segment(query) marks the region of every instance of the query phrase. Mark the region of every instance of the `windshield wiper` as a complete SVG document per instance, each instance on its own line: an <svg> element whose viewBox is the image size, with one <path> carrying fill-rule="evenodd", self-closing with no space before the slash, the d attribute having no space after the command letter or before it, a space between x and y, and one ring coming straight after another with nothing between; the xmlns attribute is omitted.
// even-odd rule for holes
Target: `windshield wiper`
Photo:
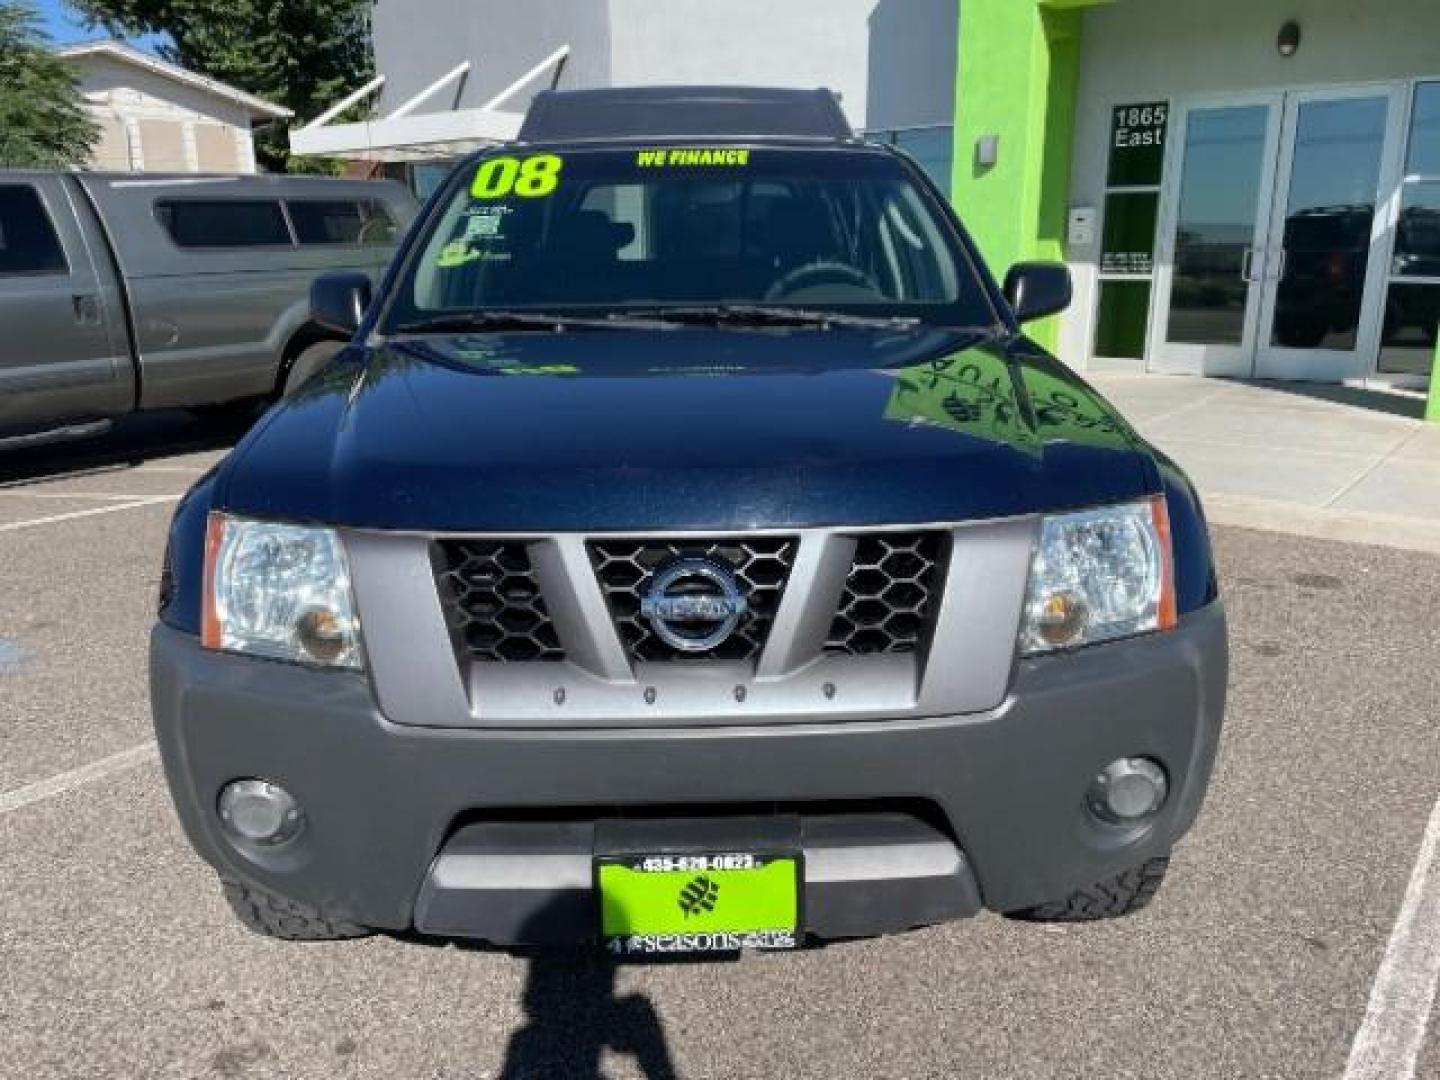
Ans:
<svg viewBox="0 0 1440 1080"><path fill-rule="evenodd" d="M711 324L721 326L801 326L825 329L834 327L862 329L911 329L921 325L921 319L901 316L871 317L828 311L749 304L727 304L675 307L664 307L648 310L645 314L654 319L691 324Z"/></svg>
<svg viewBox="0 0 1440 1080"><path fill-rule="evenodd" d="M450 314L402 324L393 329L398 334L444 333L469 330L562 332L570 330L605 330L634 329L637 325L658 329L666 328L664 322L658 319L630 318L625 316L589 317L541 311L501 310L487 310Z"/></svg>

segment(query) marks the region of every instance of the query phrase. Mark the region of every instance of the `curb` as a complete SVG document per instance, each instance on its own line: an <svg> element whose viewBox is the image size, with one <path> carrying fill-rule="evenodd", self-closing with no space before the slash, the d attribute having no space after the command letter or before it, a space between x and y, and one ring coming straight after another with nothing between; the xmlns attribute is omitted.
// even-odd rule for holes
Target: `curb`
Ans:
<svg viewBox="0 0 1440 1080"><path fill-rule="evenodd" d="M1377 546L1440 555L1440 522L1397 515L1318 508L1265 499L1202 493L1207 519L1213 524L1295 535L1318 539Z"/></svg>

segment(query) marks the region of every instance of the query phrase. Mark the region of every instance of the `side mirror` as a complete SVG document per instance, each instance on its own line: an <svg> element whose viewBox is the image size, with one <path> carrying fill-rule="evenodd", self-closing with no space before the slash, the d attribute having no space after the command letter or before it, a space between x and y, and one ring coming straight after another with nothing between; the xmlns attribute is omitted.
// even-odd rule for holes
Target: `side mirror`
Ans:
<svg viewBox="0 0 1440 1080"><path fill-rule="evenodd" d="M322 329L348 341L356 332L372 299L372 284L367 274L351 271L337 271L321 275L313 281L310 294L311 320Z"/></svg>
<svg viewBox="0 0 1440 1080"><path fill-rule="evenodd" d="M1039 262L1022 262L1014 265L1006 275L1003 291L1014 312L1017 321L1022 324L1064 311L1070 304L1072 297L1072 282L1069 268L1061 263Z"/></svg>

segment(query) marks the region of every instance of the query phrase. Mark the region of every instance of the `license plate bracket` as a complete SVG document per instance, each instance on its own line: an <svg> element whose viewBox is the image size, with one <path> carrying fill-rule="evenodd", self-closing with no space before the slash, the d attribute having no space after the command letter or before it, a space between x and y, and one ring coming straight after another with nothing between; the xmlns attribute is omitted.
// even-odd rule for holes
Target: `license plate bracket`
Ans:
<svg viewBox="0 0 1440 1080"><path fill-rule="evenodd" d="M597 855L594 861L594 882L600 938L605 948L616 955L728 952L750 949L795 949L802 941L803 856L799 848L762 850L675 851Z"/></svg>

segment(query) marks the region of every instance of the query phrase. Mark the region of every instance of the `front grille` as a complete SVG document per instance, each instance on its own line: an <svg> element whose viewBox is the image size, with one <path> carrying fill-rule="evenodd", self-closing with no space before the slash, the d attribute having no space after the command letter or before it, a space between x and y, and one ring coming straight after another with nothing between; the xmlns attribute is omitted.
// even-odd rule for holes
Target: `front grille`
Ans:
<svg viewBox="0 0 1440 1080"><path fill-rule="evenodd" d="M634 661L658 661L685 659L712 660L751 660L758 657L765 644L796 554L797 540L793 537L741 537L709 539L643 540L600 540L588 544L591 560L626 650ZM707 558L731 568L747 601L747 611L733 633L725 641L709 651L694 653L677 650L658 637L641 611L642 599L655 572L680 558Z"/></svg>
<svg viewBox="0 0 1440 1080"><path fill-rule="evenodd" d="M436 578L445 618L462 649L473 660L485 662L520 662L564 659L565 655L536 579L525 544L516 541L448 540L436 542Z"/></svg>
<svg viewBox="0 0 1440 1080"><path fill-rule="evenodd" d="M946 534L937 532L860 535L845 588L825 645L826 652L854 655L915 653L930 632L938 607L941 562L946 546Z"/></svg>

